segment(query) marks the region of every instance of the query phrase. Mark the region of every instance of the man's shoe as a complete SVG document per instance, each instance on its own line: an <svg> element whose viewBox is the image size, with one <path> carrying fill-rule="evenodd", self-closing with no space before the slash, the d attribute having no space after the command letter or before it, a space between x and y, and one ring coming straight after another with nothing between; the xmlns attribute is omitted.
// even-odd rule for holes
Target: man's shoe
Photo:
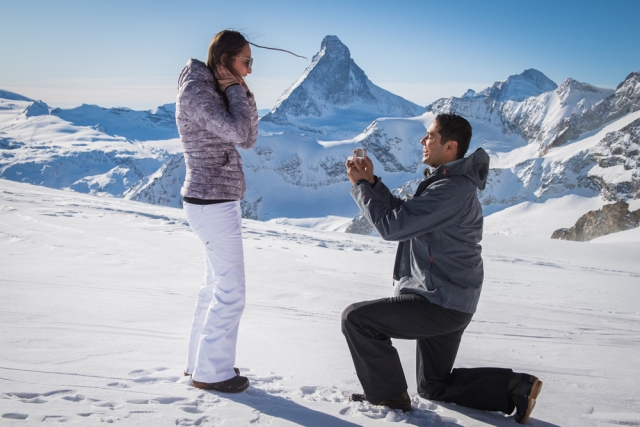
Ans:
<svg viewBox="0 0 640 427"><path fill-rule="evenodd" d="M199 382L192 379L192 385L196 388L207 390L212 390L221 392L226 393L238 393L242 392L248 388L250 384L249 379L243 376L238 375L234 377L225 381L218 382L214 383L209 383Z"/></svg>
<svg viewBox="0 0 640 427"><path fill-rule="evenodd" d="M237 374L235 375L240 375L240 370L237 368L235 367L233 368L235 373ZM191 374L190 374L185 371L183 374L183 376L191 376Z"/></svg>
<svg viewBox="0 0 640 427"><path fill-rule="evenodd" d="M399 409L403 411L403 412L407 412L411 410L411 399L406 391L401 395L391 399L379 402L370 402L364 394L351 394L349 398L350 401L363 402L368 402L373 405L380 406L386 406L392 409Z"/></svg>
<svg viewBox="0 0 640 427"><path fill-rule="evenodd" d="M513 373L510 379L509 387L510 391L509 400L511 405L515 406L516 413L514 418L518 423L523 424L529 417L535 406L537 397L540 393L543 383L537 377L526 374L519 374Z"/></svg>

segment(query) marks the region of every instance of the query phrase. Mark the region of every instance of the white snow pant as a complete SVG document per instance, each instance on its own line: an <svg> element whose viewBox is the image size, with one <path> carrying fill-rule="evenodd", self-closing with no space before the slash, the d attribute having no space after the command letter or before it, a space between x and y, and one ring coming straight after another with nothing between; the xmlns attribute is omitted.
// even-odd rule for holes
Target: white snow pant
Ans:
<svg viewBox="0 0 640 427"><path fill-rule="evenodd" d="M201 382L212 383L228 380L236 375L233 369L235 363L237 338L240 319L245 305L245 278L241 226L241 213L240 202L234 201L216 204L198 205L183 202L183 208L191 228L204 244L205 260L205 275L197 299L189 343L186 373L192 374L192 379Z"/></svg>

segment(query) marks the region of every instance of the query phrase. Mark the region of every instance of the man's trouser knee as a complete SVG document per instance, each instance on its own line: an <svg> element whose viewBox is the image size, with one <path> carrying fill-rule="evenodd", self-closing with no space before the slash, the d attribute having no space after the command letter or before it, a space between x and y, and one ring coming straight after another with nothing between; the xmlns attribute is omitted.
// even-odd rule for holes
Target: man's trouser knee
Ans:
<svg viewBox="0 0 640 427"><path fill-rule="evenodd" d="M433 304L424 298L413 294L404 294L397 297L362 302L351 305L342 314L342 328L349 346L358 377L369 401L381 401L396 397L408 389L402 367L396 349L392 346L391 338L406 339L418 339L464 329L472 317L471 314L457 312L451 313L447 309Z"/></svg>

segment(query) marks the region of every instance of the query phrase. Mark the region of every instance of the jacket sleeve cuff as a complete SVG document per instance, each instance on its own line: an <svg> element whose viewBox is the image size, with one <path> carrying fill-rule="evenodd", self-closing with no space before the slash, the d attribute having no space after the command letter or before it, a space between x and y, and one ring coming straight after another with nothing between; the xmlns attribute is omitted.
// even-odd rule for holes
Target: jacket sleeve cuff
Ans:
<svg viewBox="0 0 640 427"><path fill-rule="evenodd" d="M234 83L230 85L225 89L225 92L229 90L229 88L231 88L235 86L239 86L241 84L239 83Z"/></svg>

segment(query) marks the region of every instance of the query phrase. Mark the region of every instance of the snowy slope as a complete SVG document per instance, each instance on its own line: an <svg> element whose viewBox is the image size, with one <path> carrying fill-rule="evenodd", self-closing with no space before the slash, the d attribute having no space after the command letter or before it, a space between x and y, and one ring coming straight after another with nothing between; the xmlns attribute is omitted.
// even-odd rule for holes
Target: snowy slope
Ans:
<svg viewBox="0 0 640 427"><path fill-rule="evenodd" d="M394 244L375 238L246 220L243 227L248 286L247 305L240 327L237 365L253 384L244 394L226 395L194 389L182 374L190 318L202 275L201 244L188 229L181 210L111 198L103 198L0 180L0 328L0 424L4 426L61 423L72 426L116 425L129 426L239 426L268 424L274 427L298 425L322 427L380 426L395 423L425 426L515 426L515 421L502 415L421 399L416 395L414 343L395 339L414 403L410 415L348 401L345 396L360 389L340 326L340 312L352 302L388 296L392 291L389 277L394 257ZM536 238L486 235L483 242L486 276L480 306L463 339L456 367L503 366L538 375L545 383L529 425L542 427L569 426L639 425L640 405L635 374L639 371L640 318L636 302L640 295L640 252L637 244L589 244Z"/></svg>

